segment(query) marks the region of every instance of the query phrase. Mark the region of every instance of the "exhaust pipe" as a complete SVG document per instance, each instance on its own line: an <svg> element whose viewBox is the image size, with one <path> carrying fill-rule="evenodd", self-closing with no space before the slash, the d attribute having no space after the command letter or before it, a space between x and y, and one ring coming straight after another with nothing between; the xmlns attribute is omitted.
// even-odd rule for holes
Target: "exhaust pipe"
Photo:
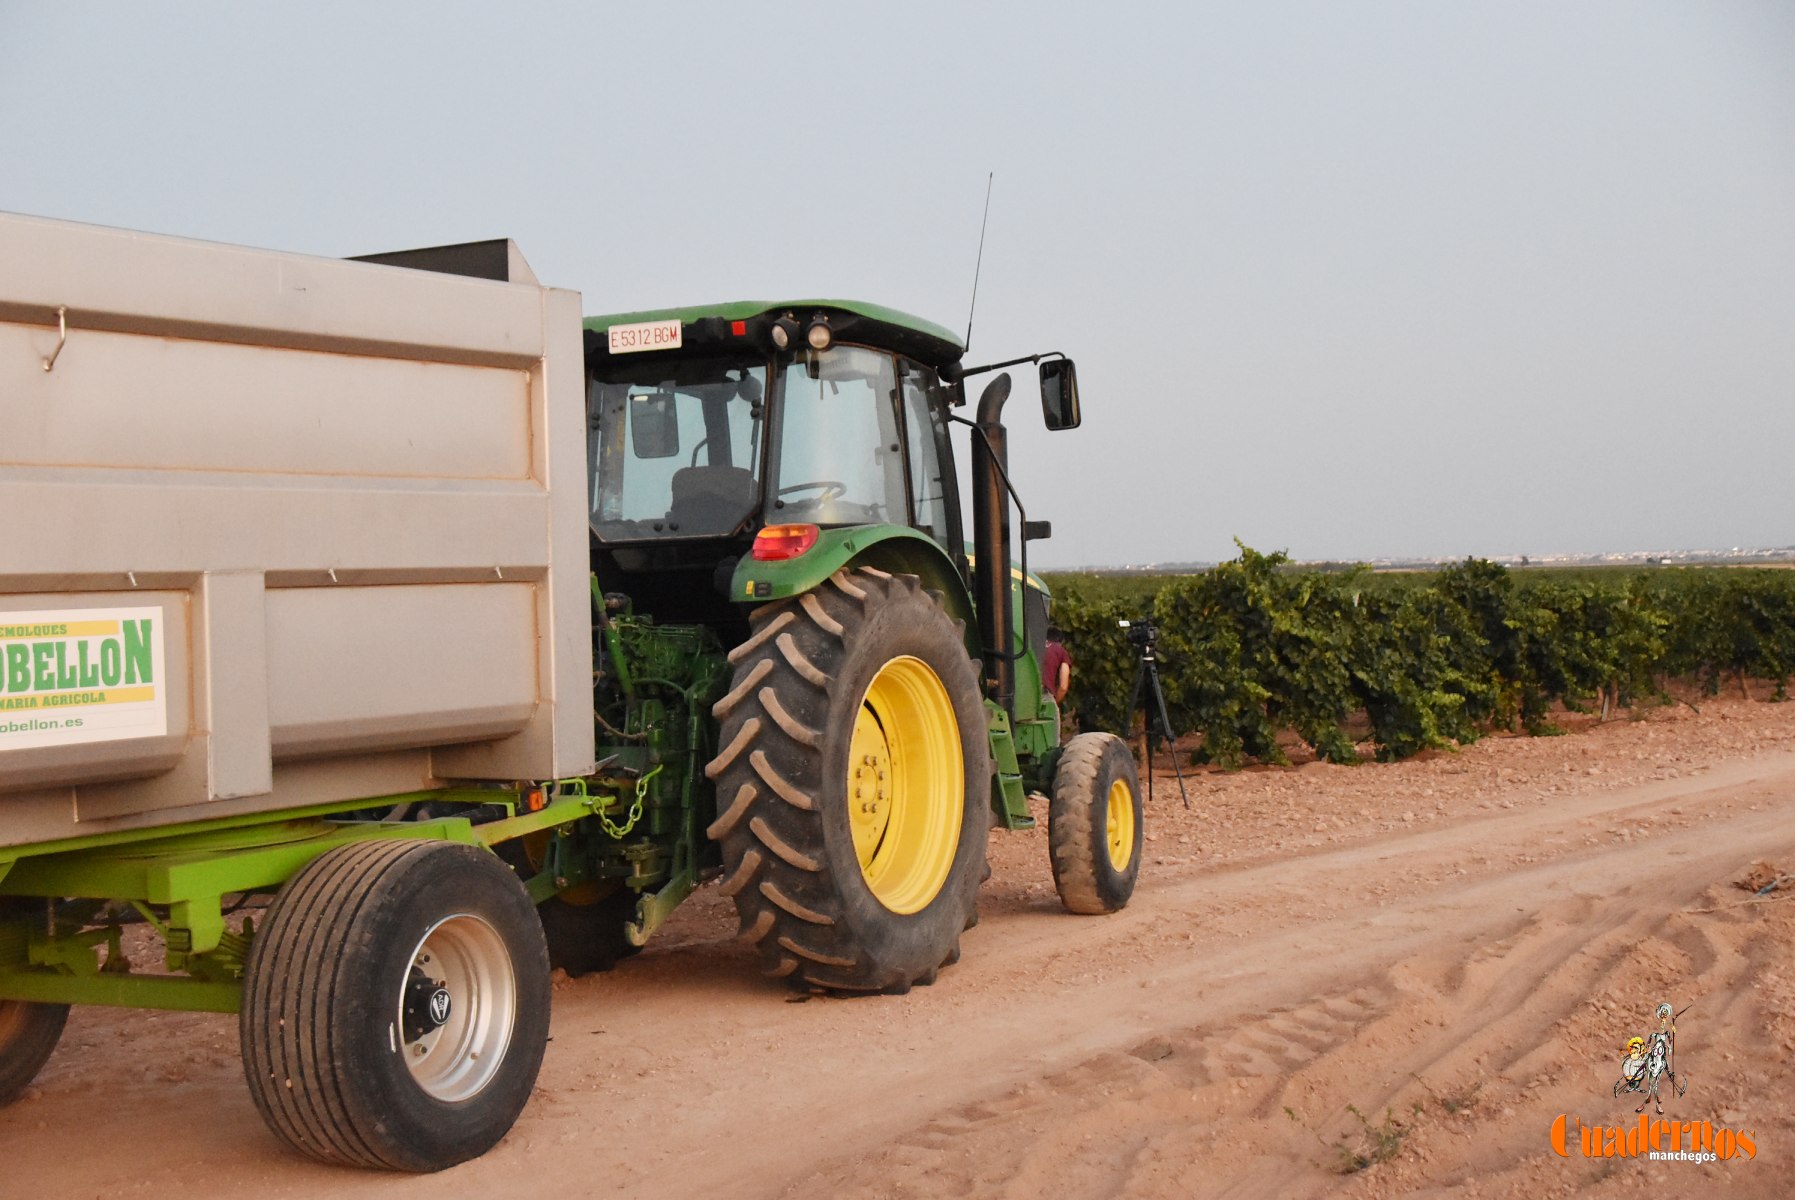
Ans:
<svg viewBox="0 0 1795 1200"><path fill-rule="evenodd" d="M974 427L982 436L973 439L974 571L974 593L978 608L979 631L984 651L984 669L986 694L1013 716L1015 685L1013 615L1010 570L1011 526L1006 492L1007 466L1007 432L1001 420L1002 409L1011 392L1011 379L1007 371L994 377L981 394Z"/></svg>

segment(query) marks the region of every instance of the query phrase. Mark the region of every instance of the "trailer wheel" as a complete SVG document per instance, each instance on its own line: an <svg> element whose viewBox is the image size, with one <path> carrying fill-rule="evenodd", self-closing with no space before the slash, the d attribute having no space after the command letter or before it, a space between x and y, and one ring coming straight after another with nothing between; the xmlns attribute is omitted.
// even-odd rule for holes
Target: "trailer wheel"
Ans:
<svg viewBox="0 0 1795 1200"><path fill-rule="evenodd" d="M0 1106L7 1105L17 1098L36 1076L50 1056L59 1040L69 1013L69 1005L0 1000Z"/></svg>
<svg viewBox="0 0 1795 1200"><path fill-rule="evenodd" d="M320 855L282 889L251 946L240 1023L245 1076L258 1109L271 1130L294 1149L326 1162L420 1172L436 1171L484 1153L510 1130L533 1088L547 1039L550 993L546 948L529 896L510 868L483 849L449 843L381 840L348 844Z"/></svg>
<svg viewBox="0 0 1795 1200"><path fill-rule="evenodd" d="M1141 860L1143 813L1135 761L1127 744L1110 733L1080 734L1067 743L1056 768L1049 812L1049 838L1053 877L1064 908L1073 913L1096 914L1115 912L1126 906L1135 887Z"/></svg>
<svg viewBox="0 0 1795 1200"><path fill-rule="evenodd" d="M734 898L745 939L758 947L765 972L795 985L858 991L898 991L933 980L938 969L957 958L959 936L976 914L976 893L985 869L991 774L984 707L961 627L916 578L866 568L840 573L804 596L759 608L751 616L751 636L729 656L736 669L730 691L715 705L721 749L706 769L717 785L719 815L707 833L724 848L724 892Z"/></svg>

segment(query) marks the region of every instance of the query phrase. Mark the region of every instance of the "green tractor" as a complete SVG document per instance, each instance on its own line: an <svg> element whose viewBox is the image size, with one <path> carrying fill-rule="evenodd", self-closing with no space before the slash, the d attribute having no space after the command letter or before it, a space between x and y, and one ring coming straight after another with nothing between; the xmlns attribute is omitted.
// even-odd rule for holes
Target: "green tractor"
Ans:
<svg viewBox="0 0 1795 1200"><path fill-rule="evenodd" d="M1058 710L1041 679L1048 596L1039 579L1014 566L1003 410L1011 380L999 373L984 389L972 420L960 416L969 376L1037 363L1046 424L1057 431L1080 423L1074 364L1056 353L967 369L960 340L947 329L886 308L841 301L727 304L587 319L588 409L600 760L641 797L628 832L583 848L544 846L557 863L582 863L590 881L543 907L552 960L572 971L605 966L638 945L699 880L717 871L767 974L806 989L903 992L958 958L960 933L975 922L989 827L1030 828L1028 792L1049 794L1052 869L1064 906L1077 913L1113 912L1127 903L1139 872L1143 816L1132 753L1117 736L1090 732L1061 745ZM970 426L972 529L964 528L949 432L954 423ZM1022 542L1050 531L1023 518Z"/></svg>

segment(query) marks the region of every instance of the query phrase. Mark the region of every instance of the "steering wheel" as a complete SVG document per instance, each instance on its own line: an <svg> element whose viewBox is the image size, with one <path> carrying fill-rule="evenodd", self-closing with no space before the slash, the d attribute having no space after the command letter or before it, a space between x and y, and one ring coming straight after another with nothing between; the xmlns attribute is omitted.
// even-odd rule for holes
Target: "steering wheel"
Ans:
<svg viewBox="0 0 1795 1200"><path fill-rule="evenodd" d="M794 492L816 489L820 489L820 493L809 502L824 503L838 498L847 492L846 485L841 481L821 480L796 483L781 487L777 490L776 495L782 497Z"/></svg>

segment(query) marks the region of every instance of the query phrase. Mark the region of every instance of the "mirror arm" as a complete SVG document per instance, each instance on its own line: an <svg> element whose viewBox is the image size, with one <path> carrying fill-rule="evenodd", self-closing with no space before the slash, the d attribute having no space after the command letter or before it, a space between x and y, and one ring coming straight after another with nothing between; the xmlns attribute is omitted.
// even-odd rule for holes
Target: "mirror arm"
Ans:
<svg viewBox="0 0 1795 1200"><path fill-rule="evenodd" d="M971 368L962 368L959 374L963 378L1026 363L1037 364L1044 360L1053 358L1064 359L1067 355L1058 351L1051 351Z"/></svg>

